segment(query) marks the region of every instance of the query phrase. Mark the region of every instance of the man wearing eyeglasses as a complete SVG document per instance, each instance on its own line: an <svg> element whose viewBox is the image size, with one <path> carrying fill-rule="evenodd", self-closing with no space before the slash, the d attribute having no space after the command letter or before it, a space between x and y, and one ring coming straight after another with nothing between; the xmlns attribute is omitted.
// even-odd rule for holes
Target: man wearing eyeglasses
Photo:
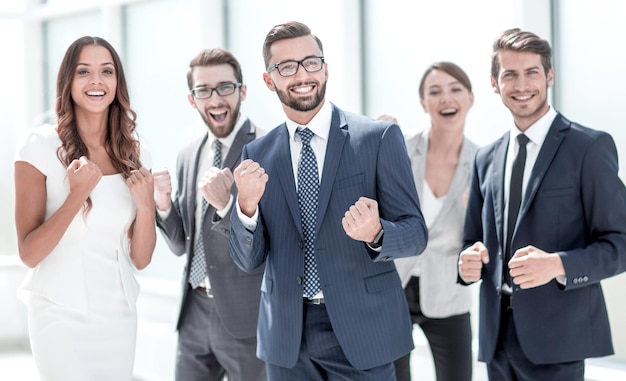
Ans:
<svg viewBox="0 0 626 381"><path fill-rule="evenodd" d="M220 49L202 50L191 62L187 78L190 93L187 100L196 109L208 128L207 133L191 143L179 153L177 164L178 188L172 201L171 177L167 169L154 173L156 202L158 211L157 222L170 249L177 255L187 254L187 264L184 271L182 299L178 323L178 348L176 362L176 381L218 381L227 376L229 381L266 380L264 363L256 357L256 333L263 265L248 275L235 265L229 254L230 211L237 195L231 170L239 164L243 146L264 133L239 111L246 96L246 86L243 82L240 64L230 52Z"/></svg>
<svg viewBox="0 0 626 381"><path fill-rule="evenodd" d="M344 111L324 99L328 70L320 41L305 24L291 22L275 26L266 37L263 52L266 68L263 78L268 88L277 93L286 116L286 122L244 147L241 164L233 172L239 192L231 218L231 256L244 271L254 271L266 265L261 291L257 354L265 361L269 380L334 380L395 381L393 361L409 352L413 347L410 321L405 295L392 259L419 255L427 244L427 230L420 209L409 160L401 131L397 125L387 121L380 121Z"/></svg>

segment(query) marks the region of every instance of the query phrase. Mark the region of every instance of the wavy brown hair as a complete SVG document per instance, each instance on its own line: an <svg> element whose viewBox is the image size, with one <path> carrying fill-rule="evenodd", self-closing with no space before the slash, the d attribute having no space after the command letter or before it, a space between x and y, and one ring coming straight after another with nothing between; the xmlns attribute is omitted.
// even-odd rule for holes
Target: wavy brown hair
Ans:
<svg viewBox="0 0 626 381"><path fill-rule="evenodd" d="M117 82L116 96L109 107L105 147L113 165L126 180L132 171L141 167L139 142L135 134L137 114L131 109L127 84L120 57L110 43L99 37L84 36L73 42L67 50L60 66L57 79L57 94L56 99L57 131L62 143L57 152L58 159L67 167L75 159L85 156L89 159L89 152L78 132L75 115L75 105L71 95L71 89L79 57L83 48L88 45L105 47L110 53L114 64Z"/></svg>

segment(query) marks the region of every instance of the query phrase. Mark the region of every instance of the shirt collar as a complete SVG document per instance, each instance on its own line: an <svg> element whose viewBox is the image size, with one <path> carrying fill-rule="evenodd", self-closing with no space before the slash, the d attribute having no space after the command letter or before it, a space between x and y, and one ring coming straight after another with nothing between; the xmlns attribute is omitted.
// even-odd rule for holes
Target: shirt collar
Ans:
<svg viewBox="0 0 626 381"><path fill-rule="evenodd" d="M297 127L307 127L317 136L327 140L328 138L332 116L332 104L325 100L323 106L307 125L301 125L289 119L286 120L287 129L289 133L290 139L294 139L295 134Z"/></svg>
<svg viewBox="0 0 626 381"><path fill-rule="evenodd" d="M554 108L550 106L547 112L527 129L523 133L528 137L530 141L538 146L541 146L553 122L557 115L557 113ZM510 132L510 146L516 139L517 135L522 133L514 124Z"/></svg>

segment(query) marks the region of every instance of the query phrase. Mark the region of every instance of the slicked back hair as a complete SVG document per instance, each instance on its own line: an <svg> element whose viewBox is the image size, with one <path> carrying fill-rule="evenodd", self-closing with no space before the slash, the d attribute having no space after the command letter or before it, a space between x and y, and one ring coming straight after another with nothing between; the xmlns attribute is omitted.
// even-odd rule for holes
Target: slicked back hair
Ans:
<svg viewBox="0 0 626 381"><path fill-rule="evenodd" d="M537 35L531 32L523 31L518 28L514 28L506 30L494 41L493 46L491 70L492 77L497 81L500 68L498 54L503 51L526 52L534 53L540 55L543 68L546 75L552 67L551 58L552 60L552 53L550 45L548 41L541 38Z"/></svg>
<svg viewBox="0 0 626 381"><path fill-rule="evenodd" d="M315 40L323 55L323 46L321 41L317 36L313 35L309 27L301 22L293 21L285 23L276 25L267 33L263 46L263 57L266 69L270 64L271 54L270 50L273 43L277 41L311 35Z"/></svg>

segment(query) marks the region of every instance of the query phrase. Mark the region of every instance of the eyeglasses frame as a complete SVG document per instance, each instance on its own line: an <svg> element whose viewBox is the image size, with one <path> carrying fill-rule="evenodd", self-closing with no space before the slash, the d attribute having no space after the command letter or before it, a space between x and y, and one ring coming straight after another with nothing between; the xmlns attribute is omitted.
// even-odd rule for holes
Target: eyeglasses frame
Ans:
<svg viewBox="0 0 626 381"><path fill-rule="evenodd" d="M284 77L288 77L296 75L301 65L305 71L311 73L320 71L324 67L325 61L324 56L309 56L301 60L289 60L283 61L273 65L268 66L266 70L269 73L276 69L280 76ZM296 70L293 74L289 75L283 75L279 69L278 70L279 66L288 62L292 62L297 64ZM303 64L303 62L313 58L321 59L322 64L318 70L313 71L309 71Z"/></svg>
<svg viewBox="0 0 626 381"><path fill-rule="evenodd" d="M224 83L216 87L200 87L191 89L190 92L194 98L195 99L210 99L215 91L218 95L222 97L234 94L238 88L240 88L243 84L239 82L235 82L237 83ZM221 94L218 89L228 85L234 85L234 89L232 93L226 94ZM202 90L209 91L209 96L204 98L199 98L195 95L197 90Z"/></svg>

